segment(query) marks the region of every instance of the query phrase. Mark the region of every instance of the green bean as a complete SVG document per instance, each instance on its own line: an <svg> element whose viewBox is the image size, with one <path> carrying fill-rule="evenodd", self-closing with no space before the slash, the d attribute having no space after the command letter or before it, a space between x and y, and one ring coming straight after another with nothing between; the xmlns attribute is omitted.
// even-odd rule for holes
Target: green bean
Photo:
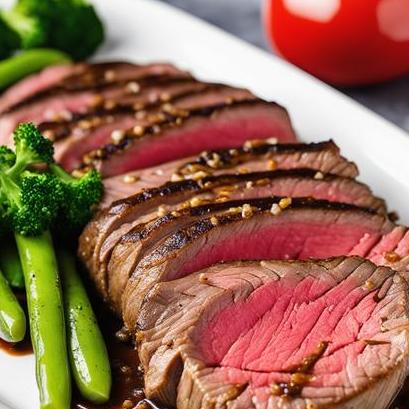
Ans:
<svg viewBox="0 0 409 409"><path fill-rule="evenodd" d="M24 278L20 260L16 246L15 241L13 237L6 237L6 239L2 241L0 248L0 267L9 283L12 287L20 289L24 288Z"/></svg>
<svg viewBox="0 0 409 409"><path fill-rule="evenodd" d="M41 409L70 409L71 390L69 366L68 362L62 297L58 272L57 262L50 233L46 232L39 236L29 237L15 234L18 249L22 265L25 280L31 335L36 364L36 375L40 398Z"/></svg>
<svg viewBox="0 0 409 409"><path fill-rule="evenodd" d="M71 59L65 54L57 50L51 49L34 49L21 52L21 53L0 62L0 91L28 75L36 72L50 65L65 64L71 62Z"/></svg>
<svg viewBox="0 0 409 409"><path fill-rule="evenodd" d="M0 270L0 338L8 342L19 342L24 338L26 329L26 321L24 312L13 292L10 288L8 282Z"/></svg>
<svg viewBox="0 0 409 409"><path fill-rule="evenodd" d="M58 253L58 257L63 284L63 292L67 330L70 362L74 379L79 390L83 397L95 403L104 403L109 399L111 384L111 371L106 347L85 289L77 272L74 257L66 250L61 249Z"/></svg>

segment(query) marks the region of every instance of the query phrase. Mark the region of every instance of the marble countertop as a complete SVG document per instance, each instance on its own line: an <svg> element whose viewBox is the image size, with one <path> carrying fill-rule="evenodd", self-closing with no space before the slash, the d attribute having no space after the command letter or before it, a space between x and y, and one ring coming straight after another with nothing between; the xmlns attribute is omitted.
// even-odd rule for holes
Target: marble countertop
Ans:
<svg viewBox="0 0 409 409"><path fill-rule="evenodd" d="M183 9L228 31L241 38L262 48L270 50L261 27L260 20L260 12L261 0L160 0ZM407 77L384 84L362 88L346 89L340 90L358 101L401 127L409 131L409 75Z"/></svg>

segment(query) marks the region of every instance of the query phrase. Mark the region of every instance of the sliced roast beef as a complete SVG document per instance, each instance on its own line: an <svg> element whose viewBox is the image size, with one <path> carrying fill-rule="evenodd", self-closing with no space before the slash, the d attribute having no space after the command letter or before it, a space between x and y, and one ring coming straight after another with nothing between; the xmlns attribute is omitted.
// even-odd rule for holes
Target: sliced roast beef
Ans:
<svg viewBox="0 0 409 409"><path fill-rule="evenodd" d="M407 227L401 226L397 226L393 231L383 237L371 250L366 256L369 259L376 264L389 266L400 273L409 281L409 232Z"/></svg>
<svg viewBox="0 0 409 409"><path fill-rule="evenodd" d="M183 222L184 215L172 219L173 227L167 227L173 233L165 237L143 255L129 279L122 297L122 308L124 321L130 329L134 329L140 306L147 291L157 282L174 280L221 261L273 259L301 259L314 258L318 259L349 254L364 255L378 242L383 235L389 233L395 225L387 219L376 213L355 206L300 198L286 199L274 198L251 199L235 203L231 202L231 207L226 211L200 218L186 226ZM203 210L207 214L215 204L203 207L196 208L197 213Z"/></svg>
<svg viewBox="0 0 409 409"><path fill-rule="evenodd" d="M356 165L348 161L340 155L339 149L333 141L305 144L276 144L274 139L265 142L250 140L242 148L232 149L207 151L198 156L171 162L161 165L104 179L106 197L103 202L109 204L113 201L109 198L119 197L121 198L135 194L142 190L160 186L171 180L178 181L185 179L196 179L208 175L231 173L246 173L276 169L310 168L318 170L324 173L329 173L349 177L355 177L359 174Z"/></svg>
<svg viewBox="0 0 409 409"><path fill-rule="evenodd" d="M349 257L316 262L295 262L273 261L229 263L214 266L179 280L157 284L146 297L140 314L142 331L137 334L140 356L145 372L145 389L147 396L165 405L186 409L219 408L250 409L324 409L386 409L402 385L408 371L409 335L407 282L390 268L377 266L358 257Z"/></svg>
<svg viewBox="0 0 409 409"><path fill-rule="evenodd" d="M381 212L385 212L385 204L384 200L374 197L368 187L352 178L340 176L311 169L299 168L292 169L282 169L245 173L220 174L213 176L207 176L200 180L186 179L179 182L169 182L159 188L172 191L176 189L189 190L192 195L198 195L203 189L216 188L220 192L219 196L227 198L231 197L231 191L235 192L240 189L251 188L254 184L265 185L270 189L273 182L275 194L299 197L313 197L325 199L331 201L349 203L364 207L375 209ZM129 195L135 191L130 189L131 181L127 183L118 179L118 183L123 185L116 188L107 179L105 194L101 207L104 208L115 202L122 205L134 203L141 198L139 194ZM144 196L159 190L156 188L144 189ZM166 194L160 193L161 200L157 204L163 203L163 198Z"/></svg>
<svg viewBox="0 0 409 409"><path fill-rule="evenodd" d="M357 172L356 166L342 158L339 154L339 150L333 142L324 142L319 144L261 145L239 149L234 151L219 151L208 153L193 162L182 161L158 168L148 169L139 173L140 181L130 184L137 194L114 204L109 208L99 213L89 224L85 229L80 240L80 255L91 272L100 272L104 278L104 266L113 247L121 237L135 225L135 221L139 222L157 210L160 204L167 206L172 206L187 200L192 194L192 187L202 184L200 179L195 181L199 167L204 175L217 174L228 172L237 172L245 174L244 170L264 170L272 166L278 169L287 169L306 168L315 169L323 173L329 171L342 175L355 176ZM192 182L180 185L175 184L169 189L152 189L141 192L141 188L163 185L174 171ZM104 181L107 190L114 188L119 183L118 179ZM104 281L98 280L100 289L106 295ZM218 163L211 163L209 158L219 157ZM133 181L134 175L127 175ZM184 186L181 191L178 186Z"/></svg>
<svg viewBox="0 0 409 409"><path fill-rule="evenodd" d="M243 100L256 99L249 91L217 84L207 84L191 81L166 90L162 90L161 95L166 93L168 101L166 102L149 99L141 102L129 104L124 102L109 110L103 107L92 110L84 114L76 115L68 121L57 121L40 124L40 128L46 136L52 138L55 142L55 156L64 168L70 171L80 166L84 155L88 152L121 139L126 134L126 130L136 127L151 127L165 124L173 120L173 116L167 114L166 108L170 102L176 109L189 110L204 108L211 105L224 103L227 99L238 101ZM150 97L151 93L146 92L146 98Z"/></svg>
<svg viewBox="0 0 409 409"><path fill-rule="evenodd" d="M65 78L75 73L83 71L87 65L84 64L79 64L75 65L68 65L52 66L45 69L37 74L30 75L5 91L0 98L0 115L16 105L38 93L40 93L46 89L54 86L59 83Z"/></svg>
<svg viewBox="0 0 409 409"><path fill-rule="evenodd" d="M125 63L106 63L102 64L89 65L77 75L72 75L60 84L33 95L29 98L14 106L11 111L2 115L0 119L0 141L4 144L10 143L10 135L19 122L28 121L38 124L42 122L56 118L70 118L72 113L82 112L96 103L100 103L101 99L132 93L134 88L138 88L138 81L166 76L171 76L175 78L191 78L190 74L181 71L169 64L153 64L141 66Z"/></svg>
<svg viewBox="0 0 409 409"><path fill-rule="evenodd" d="M138 126L124 133L123 138L117 143L112 143L89 153L84 156L84 167L92 166L101 172L105 178L133 170L140 169L196 154L208 149L237 148L250 138L266 139L274 136L281 142L296 142L296 137L292 128L290 120L285 109L274 103L251 99L251 100L234 101L190 110L180 110L168 107L166 114L167 119L164 124L144 127Z"/></svg>
<svg viewBox="0 0 409 409"><path fill-rule="evenodd" d="M25 88L28 92L9 108L7 112L16 110L23 106L52 95L88 90L102 90L113 85L118 85L126 83L129 81L148 78L161 78L162 76L175 75L186 72L182 71L170 64L162 63L155 63L143 65L134 64L126 62L108 62L89 64L80 63L75 65L64 66L65 70L59 67L50 67L43 70L40 74L36 74L22 81L6 92L15 93L13 89ZM57 75L55 72L59 73L63 70L64 74ZM29 86L24 85L26 80Z"/></svg>
<svg viewBox="0 0 409 409"><path fill-rule="evenodd" d="M205 216L212 212L221 211L213 206L206 208L206 204L218 202L224 203L223 212L234 204L230 200L242 200L274 196L313 197L317 199L326 199L331 201L355 204L371 207L385 213L383 201L374 197L366 186L359 183L352 179L318 173L319 179L316 171L303 169L294 169L236 175L224 175L206 178L202 181L203 185L191 180L187 181L172 183L151 191L146 191L140 197L143 203L143 197L156 195L157 207L150 213L146 213L120 228L106 239L101 249L100 259L103 260L94 276L104 280L110 302L116 311L120 313L122 295L130 275L145 252L175 228L171 221L173 217L171 212L188 212L194 218L202 217L200 211L205 206ZM177 228L190 222L191 217L184 217L182 222L178 223ZM160 218L160 214L168 214ZM123 235L119 242L119 235Z"/></svg>
<svg viewBox="0 0 409 409"><path fill-rule="evenodd" d="M93 105L83 112L73 113L69 119L57 118L56 120L43 122L39 124L39 129L46 133L55 143L79 131L78 130L80 121L84 122L82 130L93 129L106 123L112 122L121 115L128 114L136 114L140 111L143 111L136 116L141 117L147 114L145 110L154 106L158 107L170 100L191 93L199 92L205 90L210 84L199 82L192 78L177 78L165 76L157 78L149 78L135 83L136 88L126 93L121 87L110 90L110 96L104 98L103 94L99 94ZM118 98L113 98L112 93L118 93ZM101 119L97 124L96 120L96 116ZM86 122L88 127L84 126Z"/></svg>

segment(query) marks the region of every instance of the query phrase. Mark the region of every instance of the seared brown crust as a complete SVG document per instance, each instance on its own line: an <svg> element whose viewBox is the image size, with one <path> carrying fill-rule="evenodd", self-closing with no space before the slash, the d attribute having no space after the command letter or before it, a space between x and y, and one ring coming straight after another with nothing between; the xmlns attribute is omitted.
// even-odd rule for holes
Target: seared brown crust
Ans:
<svg viewBox="0 0 409 409"><path fill-rule="evenodd" d="M302 153L309 152L332 151L338 154L340 148L331 140L326 142L312 143L282 144L271 144L265 143L232 149L225 149L205 152L198 156L196 160L185 164L175 171L183 176L191 173L189 169L198 165L204 170L212 173L216 169L228 169L258 158L262 159L265 155ZM160 188L154 188L128 197L114 202L110 207L110 213L115 214L124 207L131 206L140 203L141 200L145 200L144 195L150 198L162 189L164 193L170 188L174 190L181 189L191 189L196 186L203 185L207 182L214 183L221 176L209 176L202 179L197 183L189 179L179 182L163 184ZM283 170L277 169L271 175L265 177L275 176L279 177L285 175L281 172L288 172L286 175L302 176L297 169ZM232 175L224 175L225 178L231 178L232 182L243 180L251 180L248 174L236 174ZM305 169L300 171L306 176L315 176L316 170ZM215 154L220 158L216 168L214 165L210 166L209 162ZM355 168L355 172L350 176L355 177L358 175L358 170L355 164L348 162L348 165ZM257 179L260 172L253 172L251 177ZM325 177L330 177L328 173ZM264 172L268 174L271 172Z"/></svg>
<svg viewBox="0 0 409 409"><path fill-rule="evenodd" d="M165 102L161 100L152 101L148 99L146 101L136 104L119 102L107 107L103 102L95 107L85 112L72 114L70 119L61 121L54 121L44 122L39 125L39 129L43 132L46 131L51 134L53 141L58 141L72 135L73 131L78 125L79 121L89 121L90 124L97 122L97 126L103 125L117 116L133 114L148 109L146 113L146 117L156 112L160 112L166 116L162 118L157 115L151 118L152 126L159 124L163 125L170 118L174 118L160 108ZM222 84L208 84L199 82L189 78L160 78L155 77L154 81L150 81L154 86L161 85L162 81L165 85L181 83L191 83L199 86L195 89L182 92L168 99L166 103L170 103L174 103L188 96L200 95L205 92L231 88ZM144 86L144 82L138 81L139 86Z"/></svg>
<svg viewBox="0 0 409 409"><path fill-rule="evenodd" d="M257 211L261 211L270 210L274 203L278 203L284 198L277 196L269 198L233 200L217 203L207 203L200 206L192 207L175 212L169 213L162 217L157 218L152 224L142 229L138 226L122 237L121 242L134 242L147 238L152 231L164 224L177 220L182 217L187 216L191 216L199 218L207 215L225 211L231 209L241 207L245 204L248 204ZM340 203L323 200L318 200L311 198L291 198L291 204L287 207L290 209L307 208L312 209L352 211L358 210L367 213L374 214L378 213L374 209L364 208L350 204ZM224 220L233 220L242 218L241 212L232 215L236 218L230 219L232 214L223 215L219 221L222 226ZM202 228L198 227L199 231ZM197 222L200 224L200 220Z"/></svg>
<svg viewBox="0 0 409 409"><path fill-rule="evenodd" d="M280 197L270 197L272 198L249 199L207 204L193 208L188 209L188 214L198 217L227 210L226 214L219 215L217 226L212 222L210 218L200 219L185 230L179 230L169 237L164 244L154 251L151 257L150 262L154 263L159 258L179 249L200 236L216 227L225 225L239 220L243 220L242 211L234 211L234 208L239 208L246 204L250 205L254 215L258 213L269 212L273 204L278 204L284 198ZM325 200L317 200L310 198L292 198L286 210L308 209L334 211L362 212L362 214L376 214L375 210L360 207L350 204L330 202ZM174 215L168 213L160 223L178 219ZM128 237L129 240L134 238ZM181 217L185 216L182 213ZM231 208L233 211L229 212Z"/></svg>
<svg viewBox="0 0 409 409"><path fill-rule="evenodd" d="M197 165L212 168L209 164L216 152L220 159L217 168L229 168L248 161L253 156L257 156L261 157L267 154L279 154L311 152L316 152L329 150L339 154L340 151L337 145L331 140L330 141L307 143L288 144L284 143L271 144L262 142L241 147L233 149L222 149L214 151L207 151L198 156L195 161L189 162L179 169L178 171L181 175L188 173L191 166ZM355 165L356 170L356 174L351 176L358 176L358 170Z"/></svg>
<svg viewBox="0 0 409 409"><path fill-rule="evenodd" d="M198 181L191 179L186 179L179 182L169 182L157 188L148 189L144 191L128 197L116 201L112 203L111 208L112 212L118 212L118 207L127 206L134 206L148 199L159 196L163 197L174 193L186 191L199 191L210 190L223 185L232 185L243 182L252 181L273 180L282 178L309 179L313 178L317 175L317 171L313 169L301 168L293 169L280 169L269 171L245 173L241 174L225 174L208 176ZM333 181L334 180L348 180L353 181L358 184L364 186L364 185L353 178L345 177L327 173L320 175L321 180ZM383 203L381 207L385 205L383 199L378 199Z"/></svg>
<svg viewBox="0 0 409 409"><path fill-rule="evenodd" d="M225 202L215 203L207 203L200 206L187 208L180 211L168 213L162 217L157 218L154 222L142 228L138 226L122 237L121 242L126 242L130 243L146 239L155 230L166 224L177 221L189 216L198 218L198 230L202 230L201 223L201 217L241 207L246 204L250 205L255 211L261 211L270 210L272 205L279 202L284 198L278 197L255 199L251 199L233 200ZM375 212L371 209L367 209L352 205L341 203L335 203L322 200L316 200L308 198L294 198L289 208L293 209L302 208L308 208L328 210L358 210L374 214ZM223 220L234 220L242 218L241 212L234 212L234 209L232 214L224 214L218 218L219 224L223 226ZM232 215L235 218L231 219Z"/></svg>
<svg viewBox="0 0 409 409"><path fill-rule="evenodd" d="M134 129L126 131L123 138L120 142L106 145L99 149L90 152L84 156L82 168L94 167L98 168L99 164L118 153L123 151L133 144L134 140L138 140L162 133L168 129L179 127L187 120L196 117L209 117L217 113L221 113L234 107L274 106L283 109L276 102L267 102L260 99L253 99L237 101L227 101L223 103L208 106L190 110L183 110L167 111L163 112L163 122L150 126L145 127L141 132L135 133Z"/></svg>
<svg viewBox="0 0 409 409"><path fill-rule="evenodd" d="M258 157L262 158L265 154L285 154L309 152L316 152L330 150L339 153L339 147L331 140L326 142L312 143L282 144L269 144L265 143L258 145L233 149L224 149L206 152L199 155L196 161L188 162L175 171L182 175L189 174L189 168L193 166L198 165L211 172L216 168L207 164L214 154L218 155L220 159L216 169L228 169ZM127 206L137 204L146 192L142 192L117 201L113 202L111 206L111 211L116 213L117 206ZM194 186L190 178L181 182L164 184L161 188L166 189L171 186L175 188L189 185ZM356 172L352 177L358 176L358 170L355 164L349 163L350 165L355 167ZM203 182L212 181L213 176L203 178ZM151 196L151 192L155 192L155 188L146 191L147 196ZM231 177L241 177L239 173ZM242 173L244 180L248 175ZM254 172L255 175L260 172ZM228 174L224 177L230 177ZM280 171L278 169L274 172Z"/></svg>
<svg viewBox="0 0 409 409"><path fill-rule="evenodd" d="M69 76L60 83L35 94L8 108L3 114L12 112L22 107L52 96L91 90L100 91L107 88L116 87L121 87L133 80L130 78L125 81L121 80L111 80L105 75L107 71L117 70L120 67L127 66L137 68L142 66L139 65L121 62L109 62L107 63L84 64L84 70L78 73ZM155 83L162 80L177 79L192 79L191 75L180 70L180 73L172 75L166 74L147 74L143 76L138 75L134 78L139 82L149 84Z"/></svg>
<svg viewBox="0 0 409 409"><path fill-rule="evenodd" d="M269 198L233 200L230 201L217 203L207 203L196 207L192 207L178 211L169 213L156 219L151 223L136 226L121 238L120 243L134 243L143 241L149 238L155 230L161 229L165 225L172 223L181 223L175 226L175 231L183 225L190 222L192 218L197 220L191 230L202 235L210 226L215 227L214 223L209 219L202 219L208 215L221 214L218 218L218 225L226 224L243 218L241 211L236 212L235 209L240 208L246 204L251 206L253 213L257 212L270 211L273 204L277 204L284 198L276 196ZM324 200L316 200L312 198L292 198L288 209L314 209L348 211L359 211L370 214L377 214L373 209L364 208L348 204L331 202ZM174 235L174 241L170 243L164 252L171 251L180 248L172 245L176 243L181 246L185 244L180 238L181 236ZM189 240L194 240L196 236L193 234Z"/></svg>

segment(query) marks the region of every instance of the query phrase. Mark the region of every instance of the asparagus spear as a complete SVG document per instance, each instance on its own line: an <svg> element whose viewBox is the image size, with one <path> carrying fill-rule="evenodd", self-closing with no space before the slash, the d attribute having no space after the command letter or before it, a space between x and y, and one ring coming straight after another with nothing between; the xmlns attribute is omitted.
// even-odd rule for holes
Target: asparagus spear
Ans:
<svg viewBox="0 0 409 409"><path fill-rule="evenodd" d="M15 296L10 288L8 282L0 270L0 338L8 342L19 342L24 338L26 329L26 321L24 312Z"/></svg>
<svg viewBox="0 0 409 409"><path fill-rule="evenodd" d="M68 361L65 329L61 290L57 264L50 233L46 232L38 236L30 238L16 233L16 239L26 283L27 302L30 320L31 339L36 359L36 373L40 396L41 408L58 409L66 409L70 408L71 393L70 376Z"/></svg>
<svg viewBox="0 0 409 409"><path fill-rule="evenodd" d="M19 289L24 289L24 278L22 269L15 241L13 237L6 236L2 241L0 248L0 267L4 274L11 287Z"/></svg>
<svg viewBox="0 0 409 409"><path fill-rule="evenodd" d="M109 398L111 386L111 371L107 352L104 340L99 328L87 294L76 269L75 260L68 250L60 249L58 253L58 257L63 286L64 309L66 319L69 356L73 375L76 384L83 397L97 404L106 402Z"/></svg>
<svg viewBox="0 0 409 409"><path fill-rule="evenodd" d="M0 62L0 91L28 75L36 72L46 67L51 65L66 64L71 62L70 58L65 54L57 50L49 49L31 49L23 52L17 55Z"/></svg>

